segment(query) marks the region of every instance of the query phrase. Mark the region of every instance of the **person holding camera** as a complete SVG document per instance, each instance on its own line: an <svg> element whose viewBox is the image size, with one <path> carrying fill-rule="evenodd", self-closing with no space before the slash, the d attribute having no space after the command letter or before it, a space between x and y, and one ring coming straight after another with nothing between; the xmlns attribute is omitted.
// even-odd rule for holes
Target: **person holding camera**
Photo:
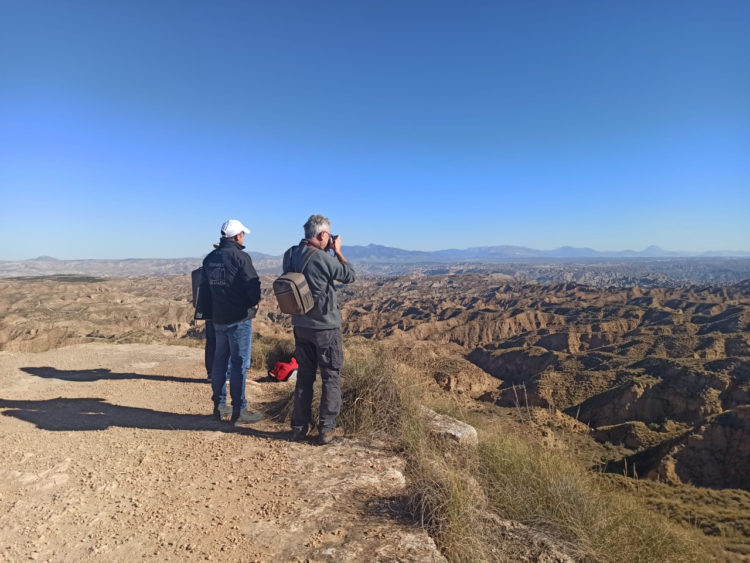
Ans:
<svg viewBox="0 0 750 563"><path fill-rule="evenodd" d="M336 419L340 413L341 405L340 376L343 363L343 350L341 326L341 316L334 282L348 284L355 281L355 270L343 255L341 237L331 235L329 219L321 215L311 215L304 226L304 239L284 254L283 272L296 271L304 275L316 305L306 314L292 316L295 344L295 357L299 365L294 396L294 404L291 422L294 440L303 440L310 430L313 387L318 367L321 373L322 389L320 407L318 443L327 444L333 440Z"/></svg>

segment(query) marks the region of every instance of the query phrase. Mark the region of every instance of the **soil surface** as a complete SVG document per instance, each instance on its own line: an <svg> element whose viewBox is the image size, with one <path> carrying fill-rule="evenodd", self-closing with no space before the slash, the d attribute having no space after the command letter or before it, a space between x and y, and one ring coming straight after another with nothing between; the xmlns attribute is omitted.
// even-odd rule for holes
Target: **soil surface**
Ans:
<svg viewBox="0 0 750 563"><path fill-rule="evenodd" d="M239 427L211 419L210 390L202 367L202 349L163 345L82 344L40 353L0 352L0 560L80 561L185 560L252 561L443 561L432 541L422 529L399 514L397 501L405 486L402 461L385 448L343 437L328 446L293 442L287 427L267 419L257 424ZM276 394L291 389L291 383L270 383L263 373L249 373L247 385L249 408L256 411Z"/></svg>

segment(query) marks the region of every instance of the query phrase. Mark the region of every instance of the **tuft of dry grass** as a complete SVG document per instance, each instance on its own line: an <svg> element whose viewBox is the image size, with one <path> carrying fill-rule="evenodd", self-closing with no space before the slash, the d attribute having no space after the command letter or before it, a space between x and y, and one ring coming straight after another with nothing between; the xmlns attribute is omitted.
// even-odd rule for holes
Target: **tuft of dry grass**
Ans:
<svg viewBox="0 0 750 563"><path fill-rule="evenodd" d="M293 339L289 338L271 337L254 334L251 351L251 368L255 370L267 371L273 368L278 361L288 362L295 352L295 344Z"/></svg>
<svg viewBox="0 0 750 563"><path fill-rule="evenodd" d="M479 441L480 478L493 510L504 517L520 521L546 531L575 547L577 558L604 562L635 561L685 562L705 560L706 555L699 544L696 532L670 523L666 518L649 510L635 498L618 492L598 475L590 472L576 460L559 451L549 450L539 445L525 442L516 437L495 433Z"/></svg>
<svg viewBox="0 0 750 563"><path fill-rule="evenodd" d="M344 353L345 358L341 376L342 410L337 422L343 429L346 434L355 434L361 436L398 439L400 425L406 412L416 410L417 392L413 385L406 384L407 378L400 374L403 369L380 345L354 340L345 344ZM293 404L293 394L290 393L270 405L269 412L278 421L287 421L290 417ZM320 379L316 378L312 408L313 424L317 423L320 396ZM278 341L275 346L284 352L286 344Z"/></svg>
<svg viewBox="0 0 750 563"><path fill-rule="evenodd" d="M526 442L519 437L505 435L498 428L486 427L480 434L480 443L477 449L459 448L434 439L420 409L424 398L420 379L414 372L423 372L427 360L402 350L393 353L386 344L353 339L346 342L342 386L343 406L339 421L346 433L388 439L405 456L409 486L404 500L413 516L429 530L443 553L451 561L515 561L525 546L513 543L500 527L504 520L518 521L529 527L528 535L538 533L549 539L555 548L579 560L593 561L688 562L707 559L694 531L674 524L646 508L633 496L619 492L607 481L562 452ZM272 409L278 419L288 418L293 398L289 396L277 402ZM446 406L456 418L463 418L461 408ZM319 388L316 384L315 409L319 400ZM406 363L413 358L417 366Z"/></svg>
<svg viewBox="0 0 750 563"><path fill-rule="evenodd" d="M403 367L397 363L384 346L371 343L354 341L346 345L345 352L345 360L341 378L342 400L342 411L338 421L346 433L372 437L384 437L398 440L401 428L409 414L416 411L419 395L419 389L413 382L409 382Z"/></svg>
<svg viewBox="0 0 750 563"><path fill-rule="evenodd" d="M433 439L418 411L413 411L403 418L398 442L407 461L406 470L409 483L405 500L410 512L430 533L443 553L449 561L466 562L498 560L493 556L491 543L486 540L491 531L486 525L483 512L486 507L486 498L475 476L477 468L477 457L471 450L458 452L445 451L445 443Z"/></svg>
<svg viewBox="0 0 750 563"><path fill-rule="evenodd" d="M714 489L700 488L685 484L677 487L664 483L647 480L637 480L616 474L603 475L613 486L629 495L638 497L646 506L676 522L700 529L717 549L723 548L745 556L750 555L750 492L736 489Z"/></svg>

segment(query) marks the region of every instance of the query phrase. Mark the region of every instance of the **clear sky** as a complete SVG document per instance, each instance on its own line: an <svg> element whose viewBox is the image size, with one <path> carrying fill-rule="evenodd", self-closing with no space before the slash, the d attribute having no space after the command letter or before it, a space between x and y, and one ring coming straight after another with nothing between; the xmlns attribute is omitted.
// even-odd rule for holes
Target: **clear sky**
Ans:
<svg viewBox="0 0 750 563"><path fill-rule="evenodd" d="M587 246L602 250L641 249L653 243L671 250L750 249L750 1L662 1L386 1L0 0L0 259L13 260L49 255L62 259L201 256L209 250L224 219L237 218L249 225L248 249L278 255L302 236L301 226L312 212L327 215L345 245L374 243L417 250L510 244L549 249L564 245Z"/></svg>

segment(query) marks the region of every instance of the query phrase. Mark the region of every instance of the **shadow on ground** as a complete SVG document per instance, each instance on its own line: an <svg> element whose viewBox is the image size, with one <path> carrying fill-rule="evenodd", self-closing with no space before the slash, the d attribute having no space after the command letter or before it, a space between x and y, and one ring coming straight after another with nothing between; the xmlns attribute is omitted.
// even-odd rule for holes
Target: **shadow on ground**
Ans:
<svg viewBox="0 0 750 563"><path fill-rule="evenodd" d="M1 415L14 417L34 424L41 429L53 431L87 431L104 430L111 427L165 430L189 430L234 432L266 438L282 440L290 440L290 432L285 431L277 432L261 431L245 426L234 426L226 422L215 421L208 415L181 414L127 406L113 405L100 398L60 398L45 400L8 400L0 398L0 409L6 409Z"/></svg>
<svg viewBox="0 0 750 563"><path fill-rule="evenodd" d="M155 381L175 382L182 383L203 383L207 381L206 377L193 378L159 375L152 375L132 373L117 373L105 368L100 369L80 370L61 370L51 367L21 367L22 371L40 378L53 379L75 382L92 382L102 380L118 380L139 379Z"/></svg>

